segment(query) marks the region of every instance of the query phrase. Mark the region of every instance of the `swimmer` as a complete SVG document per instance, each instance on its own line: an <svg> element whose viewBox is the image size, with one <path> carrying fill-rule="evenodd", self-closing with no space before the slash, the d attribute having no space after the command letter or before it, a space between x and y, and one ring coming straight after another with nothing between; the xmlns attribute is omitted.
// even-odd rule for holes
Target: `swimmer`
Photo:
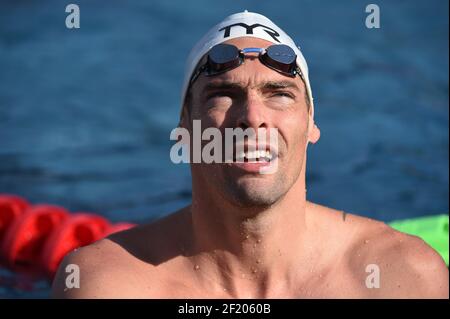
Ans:
<svg viewBox="0 0 450 319"><path fill-rule="evenodd" d="M192 184L192 204L159 220L118 233L69 254L61 264L53 284L53 297L62 298L448 298L449 290L448 270L440 255L420 239L394 230L384 223L330 208L307 201L305 177L308 145L316 143L320 137L320 131L314 120L314 106L306 62L299 48L287 34L265 16L247 11L229 16L210 30L194 48L189 56L183 87L180 126L192 131L193 120L201 120L203 127L226 128L277 128L278 144L276 151L277 169L273 174L259 174L257 170L261 162L253 160L259 155L245 153L245 163L205 163L191 164ZM80 287L67 289L65 268L68 264L77 264L80 270Z"/></svg>

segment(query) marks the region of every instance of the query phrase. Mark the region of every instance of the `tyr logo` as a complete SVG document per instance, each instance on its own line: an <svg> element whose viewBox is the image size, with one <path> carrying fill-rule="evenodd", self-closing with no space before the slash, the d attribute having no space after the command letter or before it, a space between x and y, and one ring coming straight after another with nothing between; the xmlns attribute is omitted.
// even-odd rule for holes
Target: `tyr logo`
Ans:
<svg viewBox="0 0 450 319"><path fill-rule="evenodd" d="M269 34L275 41L280 43L281 42L277 39L280 35L278 32L271 28L258 23L252 25L248 25L244 23L234 23L236 24L229 25L218 30L220 31L225 30L224 34L224 38L226 38L230 36L230 32L231 28L237 26L242 27L246 29L246 34L253 34L253 29L257 27L263 27L265 32Z"/></svg>

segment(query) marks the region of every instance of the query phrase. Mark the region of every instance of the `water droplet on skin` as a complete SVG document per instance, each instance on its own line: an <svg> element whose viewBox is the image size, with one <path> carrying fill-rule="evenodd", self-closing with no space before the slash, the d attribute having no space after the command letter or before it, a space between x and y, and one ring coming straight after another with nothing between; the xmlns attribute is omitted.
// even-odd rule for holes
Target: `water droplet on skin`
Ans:
<svg viewBox="0 0 450 319"><path fill-rule="evenodd" d="M257 264L260 264L261 262L260 258L259 260L258 258L256 261Z"/></svg>
<svg viewBox="0 0 450 319"><path fill-rule="evenodd" d="M245 239L248 239L250 237L247 233L247 235L245 235Z"/></svg>
<svg viewBox="0 0 450 319"><path fill-rule="evenodd" d="M194 268L195 270L199 270L200 268L200 266L199 265L195 265Z"/></svg>
<svg viewBox="0 0 450 319"><path fill-rule="evenodd" d="M369 242L370 241L366 239L365 241L364 239L364 244L368 244Z"/></svg>
<svg viewBox="0 0 450 319"><path fill-rule="evenodd" d="M257 273L257 269L253 268L251 270L253 274Z"/></svg>
<svg viewBox="0 0 450 319"><path fill-rule="evenodd" d="M257 243L261 243L261 239L257 239Z"/></svg>

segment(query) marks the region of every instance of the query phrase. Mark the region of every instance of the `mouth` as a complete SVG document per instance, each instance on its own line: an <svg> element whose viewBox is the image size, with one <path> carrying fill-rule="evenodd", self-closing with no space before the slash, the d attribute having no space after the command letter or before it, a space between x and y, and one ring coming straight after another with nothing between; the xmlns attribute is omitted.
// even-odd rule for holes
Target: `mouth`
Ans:
<svg viewBox="0 0 450 319"><path fill-rule="evenodd" d="M240 146L240 148L236 147L235 157L234 155L231 165L232 166L249 173L260 173L266 168L274 164L278 159L278 151L274 147L270 147L270 145L259 145L258 147L254 146L250 148L248 145Z"/></svg>

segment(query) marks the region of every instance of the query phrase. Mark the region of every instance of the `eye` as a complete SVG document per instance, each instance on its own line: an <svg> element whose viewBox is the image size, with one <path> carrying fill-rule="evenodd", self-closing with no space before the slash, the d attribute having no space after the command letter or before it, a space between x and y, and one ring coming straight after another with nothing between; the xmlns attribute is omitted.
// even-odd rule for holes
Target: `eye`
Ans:
<svg viewBox="0 0 450 319"><path fill-rule="evenodd" d="M289 92L280 91L278 92L273 92L275 93L271 96L278 97L286 97L294 99L295 98L294 95Z"/></svg>
<svg viewBox="0 0 450 319"><path fill-rule="evenodd" d="M218 90L210 92L207 96L207 98L218 97L224 97L222 96L230 97L234 95L235 95L235 93L231 91L225 90Z"/></svg>
<svg viewBox="0 0 450 319"><path fill-rule="evenodd" d="M220 107L221 108L225 107L228 108L232 104L234 100L233 95L231 92L225 91L216 91L210 93L206 95L205 100L205 104L208 109L216 108Z"/></svg>
<svg viewBox="0 0 450 319"><path fill-rule="evenodd" d="M211 98L215 97L224 96L225 94L226 93L222 92L218 91L220 92L214 92L207 95L207 98Z"/></svg>

